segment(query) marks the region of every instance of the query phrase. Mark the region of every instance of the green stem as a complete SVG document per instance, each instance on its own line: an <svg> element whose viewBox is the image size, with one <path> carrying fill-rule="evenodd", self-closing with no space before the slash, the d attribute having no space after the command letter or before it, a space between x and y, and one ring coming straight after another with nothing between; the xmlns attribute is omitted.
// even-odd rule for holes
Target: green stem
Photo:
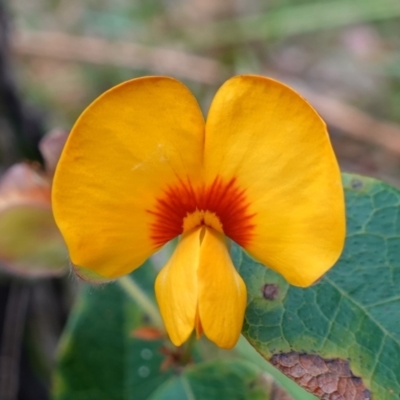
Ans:
<svg viewBox="0 0 400 400"><path fill-rule="evenodd" d="M146 294L137 284L132 278L126 276L119 279L118 282L125 291L133 300L139 304L139 305L145 312L149 317L153 325L158 328L162 331L166 331L158 309L154 303Z"/></svg>
<svg viewBox="0 0 400 400"><path fill-rule="evenodd" d="M194 345L196 341L196 334L193 332L185 344L184 351L181 360L182 365L184 365L184 366L191 362L192 358L192 353Z"/></svg>

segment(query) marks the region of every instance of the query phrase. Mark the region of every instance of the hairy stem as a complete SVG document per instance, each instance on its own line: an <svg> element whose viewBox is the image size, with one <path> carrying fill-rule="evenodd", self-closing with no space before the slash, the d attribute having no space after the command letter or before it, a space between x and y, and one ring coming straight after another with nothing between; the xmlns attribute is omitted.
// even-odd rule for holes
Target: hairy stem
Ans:
<svg viewBox="0 0 400 400"><path fill-rule="evenodd" d="M118 282L124 290L145 312L149 317L153 325L158 328L162 331L165 331L165 328L159 312L157 307L154 303L132 278L126 276L119 279Z"/></svg>

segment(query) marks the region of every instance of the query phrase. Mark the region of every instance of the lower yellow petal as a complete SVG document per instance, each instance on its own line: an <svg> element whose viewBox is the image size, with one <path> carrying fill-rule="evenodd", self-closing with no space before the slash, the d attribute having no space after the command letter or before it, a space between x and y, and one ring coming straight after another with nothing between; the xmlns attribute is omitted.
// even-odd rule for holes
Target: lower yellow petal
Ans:
<svg viewBox="0 0 400 400"><path fill-rule="evenodd" d="M159 274L155 283L155 290L158 304L168 333L172 342L178 346L188 339L196 324L196 319L198 295L197 271L200 257L200 240L201 228L198 228L183 235L174 253L169 261Z"/></svg>
<svg viewBox="0 0 400 400"><path fill-rule="evenodd" d="M216 231L212 229L205 227L202 234L204 235L201 242L200 259L198 270L199 314L201 325L205 335L220 347L228 349L233 347L236 343L239 337L242 327L246 305L246 289L245 284L233 265L227 247L224 236Z"/></svg>

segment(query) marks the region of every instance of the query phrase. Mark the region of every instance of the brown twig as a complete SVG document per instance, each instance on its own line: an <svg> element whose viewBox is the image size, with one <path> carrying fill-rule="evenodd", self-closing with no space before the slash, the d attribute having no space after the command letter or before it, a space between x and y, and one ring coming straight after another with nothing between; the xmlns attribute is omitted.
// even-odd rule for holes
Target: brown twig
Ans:
<svg viewBox="0 0 400 400"><path fill-rule="evenodd" d="M102 65L111 65L136 69L147 69L153 73L169 74L182 78L205 84L216 85L221 83L226 77L226 71L221 63L210 58L190 54L172 49L154 48L126 42L113 42L98 38L73 36L62 33L21 31L12 38L12 49L16 54L24 56L45 57L60 60L76 62L84 62ZM288 76L279 76L279 78L293 85L312 103L329 125L340 130L350 136L379 146L394 154L400 154L400 127L395 124L377 119L358 109L341 101L313 91L303 82Z"/></svg>
<svg viewBox="0 0 400 400"><path fill-rule="evenodd" d="M17 55L46 57L59 60L84 62L103 65L110 65L135 69L147 69L153 73L173 75L201 83L214 85L222 82L225 75L224 69L221 64L211 59L171 49L161 48L154 48L127 42L115 42L93 37L82 37L54 32L45 32L21 31L16 33L12 39L12 49Z"/></svg>
<svg viewBox="0 0 400 400"><path fill-rule="evenodd" d="M347 135L351 137L380 147L393 154L400 155L400 126L394 123L378 119L357 108L342 101L317 92L313 90L304 82L300 79L270 71L270 75L285 82L294 88L303 96L307 99L318 112L328 125L339 130Z"/></svg>
<svg viewBox="0 0 400 400"><path fill-rule="evenodd" d="M392 153L400 154L400 126L395 124L377 119L372 117L366 113L350 105L344 103L336 99L332 98L313 92L308 89L303 89L302 93L315 107L328 124L355 138L377 145Z"/></svg>

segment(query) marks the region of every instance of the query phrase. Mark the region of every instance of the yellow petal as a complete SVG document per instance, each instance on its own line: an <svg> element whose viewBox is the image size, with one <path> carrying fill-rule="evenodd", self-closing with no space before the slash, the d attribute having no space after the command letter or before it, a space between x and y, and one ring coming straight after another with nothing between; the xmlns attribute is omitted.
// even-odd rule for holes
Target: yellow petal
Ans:
<svg viewBox="0 0 400 400"><path fill-rule="evenodd" d="M145 261L162 243L154 241L151 237L151 225L155 217L149 211L168 186L188 177L195 183L200 177L204 135L204 121L197 102L185 86L173 79L162 77L147 77L129 81L113 88L94 101L83 113L73 128L58 165L53 186L53 205L55 218L68 246L72 263L106 278L115 278L131 271Z"/></svg>
<svg viewBox="0 0 400 400"><path fill-rule="evenodd" d="M202 234L204 235L201 242L200 259L197 275L199 284L199 300L198 304L199 310L199 317L204 334L212 341L222 348L230 349L235 345L239 337L242 327L247 298L245 285L242 279L237 272L232 263L225 240L224 236L212 229L205 227Z"/></svg>
<svg viewBox="0 0 400 400"><path fill-rule="evenodd" d="M212 103L206 125L205 160L206 184L211 182L217 174L224 181L235 179L237 186L245 189L242 194L243 214L246 218L247 240L242 245L258 260L284 275L290 283L300 286L309 286L333 265L342 251L345 233L344 198L339 169L330 143L325 124L310 105L293 90L274 80L255 76L238 76L226 82L217 93Z"/></svg>
<svg viewBox="0 0 400 400"><path fill-rule="evenodd" d="M178 346L188 339L195 326L196 320L198 296L198 288L197 273L200 257L200 240L201 228L198 228L183 235L170 260L160 272L156 279L155 288L156 295L162 317L164 321L166 329L173 343Z"/></svg>

